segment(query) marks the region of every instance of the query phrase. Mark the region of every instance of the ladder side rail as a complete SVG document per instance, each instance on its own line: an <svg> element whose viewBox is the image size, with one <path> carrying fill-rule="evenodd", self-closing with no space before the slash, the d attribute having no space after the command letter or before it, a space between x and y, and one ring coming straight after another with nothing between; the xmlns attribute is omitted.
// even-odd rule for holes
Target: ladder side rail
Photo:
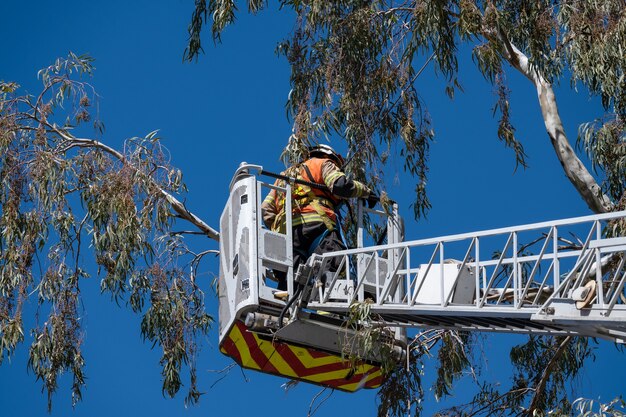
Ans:
<svg viewBox="0 0 626 417"><path fill-rule="evenodd" d="M507 251L512 239L512 235L510 233L505 246L505 247L500 256L486 288L484 290L481 302L478 307L481 308L486 304L488 293L494 283L498 269L499 269L506 252Z"/></svg>
<svg viewBox="0 0 626 417"><path fill-rule="evenodd" d="M513 263L512 258L504 258L501 262L497 259L482 261L480 264L481 267L487 267L494 266L499 264L504 265L512 265ZM571 250L566 252L558 254L558 258L562 259L578 257L582 254L582 250ZM527 263L536 261L539 259L539 255L527 255L518 257L518 263ZM553 262L556 258L553 254L548 253L543 256L543 261L553 260Z"/></svg>
<svg viewBox="0 0 626 417"><path fill-rule="evenodd" d="M518 267L523 267L522 263L526 262L535 261L534 270L536 271L531 273L533 280L536 275L538 268L539 261L544 260L552 260L540 285L531 306L537 306L537 302L542 294L543 289L545 288L547 279L552 271L556 257L552 254L545 254L547 247L545 241L549 243L550 237L549 235L545 238L544 245L545 249L538 255L531 255L518 258ZM509 258L502 259L484 262L492 265L500 263L500 266L507 264L510 265L514 265L514 261ZM384 293L380 293L385 298L389 295L387 290L389 289L392 282L388 282L388 280L398 273L396 269L391 274L387 275L386 285L383 288ZM560 253L558 257L570 257L579 256L583 251L569 251L565 253ZM584 272L588 272L590 267L590 262L593 258L586 257L582 268ZM420 284L413 295L412 299L414 302L420 291L424 282L423 280L418 282ZM434 261L434 256L441 251L438 247L434 249L431 259L430 266L432 266ZM449 305L451 293L447 293L446 305ZM505 299L501 293L497 303L501 303ZM511 275L509 275L508 284L505 289L509 288L511 281ZM408 270L404 271L404 275L411 274L410 267ZM389 301L380 301L382 302L377 304L389 304ZM367 273L373 267L370 263ZM479 263L477 267L481 268L484 266ZM418 281L413 281L415 285L411 286L414 288ZM578 270L581 269L580 265L574 269ZM522 299L525 302L526 293ZM480 281L480 274L477 279ZM410 261L410 256L406 258ZM358 281L362 281L361 276ZM526 289L530 289L527 285ZM471 245L469 249L471 252ZM408 246L403 249L409 248ZM454 279L458 279L458 276ZM519 308L520 304L517 305Z"/></svg>
<svg viewBox="0 0 626 417"><path fill-rule="evenodd" d="M552 227L549 234L546 237L540 255L533 255L518 257L515 252L513 258L504 258L501 263L503 265L511 264L514 269L517 262L517 268L512 270L513 274L518 273L523 280L522 272L524 264L535 261L535 266L532 270L536 271L540 265L541 260L552 260L552 264L548 266L551 270L554 263L557 263L562 258L578 256L584 252L581 250L573 251L569 250L565 252L557 252L557 255L551 254L546 255L547 245L551 234L556 231L556 227ZM529 278L522 295L519 296L519 300L516 304L519 309L526 301L526 296L535 276L536 272L532 272ZM485 261L482 266L488 266L496 264L501 260L496 261ZM502 292L496 303L498 304L502 302L506 294ZM504 291L508 290L511 280L510 275L505 286ZM531 305L535 304L541 294L539 291ZM541 292L545 286L546 277L545 277L540 287ZM594 222L593 229L596 230L596 222ZM520 293L513 288L514 294ZM514 283L520 281L513 279ZM555 281L555 289L556 285L559 281Z"/></svg>
<svg viewBox="0 0 626 417"><path fill-rule="evenodd" d="M565 328L561 329L552 328L538 329L510 328L505 328L489 327L478 325L474 325L462 324L458 325L434 324L429 324L425 323L417 325L413 323L403 323L399 322L392 325L395 327L407 329L410 328L418 328L433 331L443 331L442 329L465 331L476 331L490 333L517 334L526 335L530 334L537 335L566 336L566 335L577 336L581 336L581 334L573 330ZM385 326L389 326L389 322L386 321L382 322L374 322L373 325ZM613 341L614 340L594 334L593 336ZM433 337L429 339L435 339Z"/></svg>
<svg viewBox="0 0 626 417"><path fill-rule="evenodd" d="M333 256L346 255L352 255L370 252L374 250L385 250L398 249L407 246L415 247L416 246L425 246L435 244L439 242L451 242L471 239L474 237L486 237L506 234L514 231L521 232L526 232L538 229L544 229L552 226L573 225L587 222L595 220L608 220L621 217L626 217L626 210L624 211L607 213L595 215L548 222L530 224L528 225L503 228L470 233L467 233L415 240L391 244L371 246L370 247L350 249L332 252Z"/></svg>
<svg viewBox="0 0 626 417"><path fill-rule="evenodd" d="M590 247L593 248L599 247L605 249L611 247L616 247L620 250L625 247L624 244L626 244L626 236L620 236L622 237L604 238L590 242Z"/></svg>
<svg viewBox="0 0 626 417"><path fill-rule="evenodd" d="M459 280L464 268L468 262L470 254L475 244L477 238L473 238L469 246L461 264L459 268L453 284L451 289L448 294L445 301L444 306L446 306L450 304L452 296L457 288Z"/></svg>
<svg viewBox="0 0 626 417"><path fill-rule="evenodd" d="M537 259L535 262L530 274L528 278L528 281L521 296L522 302L518 305L518 309L522 307L523 302L526 298L530 287L539 268L551 239L552 233L553 235L554 228L550 228L549 232L545 239ZM552 268L552 264L551 264L549 268ZM541 289L538 293L540 294ZM535 303L533 300L533 304Z"/></svg>

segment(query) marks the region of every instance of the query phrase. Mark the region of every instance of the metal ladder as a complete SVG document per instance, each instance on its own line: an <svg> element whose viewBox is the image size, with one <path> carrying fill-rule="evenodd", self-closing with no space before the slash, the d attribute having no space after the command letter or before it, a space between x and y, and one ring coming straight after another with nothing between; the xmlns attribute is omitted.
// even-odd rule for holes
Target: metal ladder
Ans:
<svg viewBox="0 0 626 417"><path fill-rule="evenodd" d="M317 290L305 304L311 309L345 314L354 302L370 302L371 314L387 326L437 328L515 333L592 336L626 343L626 299L623 292L626 279L626 211L527 225L403 242L397 241L379 246L365 247L313 256L308 263L317 266L311 280L316 283ZM339 258L341 266L330 278L324 267L333 258ZM621 225L621 235L606 236L607 230L615 230L619 221ZM343 295L338 295L337 285L344 286Z"/></svg>

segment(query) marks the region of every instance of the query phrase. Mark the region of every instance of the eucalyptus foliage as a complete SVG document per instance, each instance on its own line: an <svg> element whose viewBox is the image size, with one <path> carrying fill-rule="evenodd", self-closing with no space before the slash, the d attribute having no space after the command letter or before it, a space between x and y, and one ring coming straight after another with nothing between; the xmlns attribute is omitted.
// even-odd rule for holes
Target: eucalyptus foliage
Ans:
<svg viewBox="0 0 626 417"><path fill-rule="evenodd" d="M463 44L471 46L473 59L483 76L494 85L494 112L500 115L495 135L514 152L516 165L526 167L526 154L512 124L506 70L516 70L526 76L537 89L548 132L566 174L593 211L610 211L622 197L626 175L624 120L626 114L625 77L626 20L623 0L522 1L512 0L393 1L389 0L279 0L280 7L296 13L291 37L280 43L276 51L286 57L292 69L291 80L292 87L287 104L288 113L293 122L293 134L286 147L287 159L298 159L305 151L306 145L336 135L346 141L351 159L348 169L361 179L366 178L379 187L385 163L397 153L403 161L405 169L416 177L414 209L416 216L424 215L430 207L426 193L429 147L434 134L426 107L418 95L416 80L423 66L431 61L446 85L445 91L451 96L459 89L458 52ZM559 116L551 84L562 81L599 98L602 104L597 119L581 127L581 143L590 155L602 184L598 186L571 148ZM192 61L203 51L201 33L204 25L210 25L213 41L220 41L224 29L235 21L237 5L234 1L196 0L185 58ZM242 1L253 14L267 6L265 0Z"/></svg>
<svg viewBox="0 0 626 417"><path fill-rule="evenodd" d="M25 334L31 333L28 366L47 392L49 408L60 376L67 372L72 376L72 404L80 400L85 381L85 360L81 351L84 335L80 319L82 313L81 288L94 282L86 279L94 272L98 274L102 293L142 314L141 333L145 339L162 348L163 393L172 397L181 387L181 371L186 365L190 372L188 400L196 401L200 394L196 386L194 358L198 336L207 332L212 319L205 312L202 293L188 274L181 269L182 257L188 252L181 237L170 234L174 217L171 211L173 194L185 191L180 171L169 166L167 153L155 132L127 140L121 153L96 140L79 138L77 132L95 132L96 138L103 135L104 127L93 110L98 95L86 80L93 70L91 57L71 54L40 71L41 93L36 96L21 93L17 83L0 82L0 361L12 355L19 344L25 341ZM24 317L24 305L32 298L36 299L37 313L34 319ZM96 262L98 271L88 271L84 265L89 256Z"/></svg>
<svg viewBox="0 0 626 417"><path fill-rule="evenodd" d="M582 417L622 417L626 416L626 403L620 396L607 403L603 403L588 399L580 398L574 401L573 405L577 416Z"/></svg>
<svg viewBox="0 0 626 417"><path fill-rule="evenodd" d="M291 67L291 90L286 106L294 129L283 154L289 162L305 156L307 145L332 138L344 140L349 154L348 172L378 188L382 187L385 164L397 157L416 180L414 209L416 217L424 216L430 207L426 191L429 148L435 135L425 103L420 99L418 78L425 65L433 65L449 97L462 90L462 75L458 69L459 51L470 49L473 61L486 80L493 86L494 114L498 117L492 134L513 152L512 164L526 168L526 152L513 124L506 74L512 71L523 74L537 95L547 134L567 178L593 212L604 212L626 208L626 53L626 5L623 0L445 0L279 0L277 4L295 15L291 36L278 44L277 52L286 58ZM592 349L584 339L537 337L511 350L516 371L507 389L478 381L476 396L467 404L449 409L450 415L537 415L545 412L568 413L573 409L564 387L575 378L584 363L592 358ZM267 6L268 1L196 0L184 58L194 61L202 51L202 29L208 24L213 41L221 41L226 28L235 21L238 4L255 14ZM441 332L428 346L439 350L436 394L450 395L455 381L464 373L472 373L477 360L463 336ZM553 86L563 84L597 99L597 117L579 127L578 151L586 153L592 167L586 167L565 131ZM409 363L406 371L393 375L380 392L380 414L402 415L412 408L410 399L422 396L421 381ZM612 224L608 233L626 225Z"/></svg>

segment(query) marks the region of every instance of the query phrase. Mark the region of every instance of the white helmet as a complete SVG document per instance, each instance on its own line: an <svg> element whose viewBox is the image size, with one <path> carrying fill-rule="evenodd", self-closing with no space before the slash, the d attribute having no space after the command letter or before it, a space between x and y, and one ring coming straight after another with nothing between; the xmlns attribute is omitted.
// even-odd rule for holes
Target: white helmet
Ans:
<svg viewBox="0 0 626 417"><path fill-rule="evenodd" d="M332 159L341 167L344 163L344 158L338 153L330 146L325 144L320 144L309 148L309 156L319 156Z"/></svg>

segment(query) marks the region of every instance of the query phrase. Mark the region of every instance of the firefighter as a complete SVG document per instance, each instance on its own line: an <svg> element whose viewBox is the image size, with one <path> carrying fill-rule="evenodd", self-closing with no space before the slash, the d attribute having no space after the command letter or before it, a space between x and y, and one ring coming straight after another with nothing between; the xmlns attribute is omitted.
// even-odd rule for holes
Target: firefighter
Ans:
<svg viewBox="0 0 626 417"><path fill-rule="evenodd" d="M364 183L348 179L340 168L344 162L343 157L328 145L321 144L310 148L308 159L287 169L283 175L323 185L324 189L317 188L295 183L292 189L293 265L294 271L313 254L318 254L347 249L342 238L337 214L338 206L343 198L366 198L371 209L379 199ZM273 231L285 232L284 194L272 189L261 205L264 224ZM273 271L278 281L278 290L287 290L286 273L279 271ZM336 259L332 259L328 271L336 271L340 262Z"/></svg>

